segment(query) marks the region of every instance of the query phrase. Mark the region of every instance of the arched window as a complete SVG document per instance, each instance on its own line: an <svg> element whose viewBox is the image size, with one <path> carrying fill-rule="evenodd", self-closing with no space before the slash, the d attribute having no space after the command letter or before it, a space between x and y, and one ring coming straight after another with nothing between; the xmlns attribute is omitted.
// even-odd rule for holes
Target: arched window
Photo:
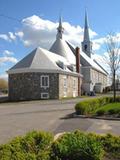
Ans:
<svg viewBox="0 0 120 160"><path fill-rule="evenodd" d="M84 48L85 51L87 51L87 45L85 45Z"/></svg>

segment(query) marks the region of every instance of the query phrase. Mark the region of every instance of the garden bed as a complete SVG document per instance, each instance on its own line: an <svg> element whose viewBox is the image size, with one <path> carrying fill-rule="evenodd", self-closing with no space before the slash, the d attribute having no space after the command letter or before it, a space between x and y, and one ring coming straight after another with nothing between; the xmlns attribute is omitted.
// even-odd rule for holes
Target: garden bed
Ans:
<svg viewBox="0 0 120 160"><path fill-rule="evenodd" d="M113 102L113 98L111 97L104 97L102 98L98 98L87 100L85 100L76 104L75 106L75 110L77 115L83 115L87 117L94 117L99 116L97 117L101 116L108 118L120 118L120 97L118 97L116 98L116 102Z"/></svg>
<svg viewBox="0 0 120 160"><path fill-rule="evenodd" d="M45 132L33 131L28 133L24 136L17 137L12 140L8 143L6 144L0 145L0 160L120 160L120 136L114 136L110 134L104 135L99 135L91 133L86 133L78 130L70 133L65 133L59 136L54 138L53 134L51 133Z"/></svg>
<svg viewBox="0 0 120 160"><path fill-rule="evenodd" d="M96 115L100 116L103 115L111 117L120 118L120 103L116 102L117 103L110 103L105 105L99 109L96 110Z"/></svg>

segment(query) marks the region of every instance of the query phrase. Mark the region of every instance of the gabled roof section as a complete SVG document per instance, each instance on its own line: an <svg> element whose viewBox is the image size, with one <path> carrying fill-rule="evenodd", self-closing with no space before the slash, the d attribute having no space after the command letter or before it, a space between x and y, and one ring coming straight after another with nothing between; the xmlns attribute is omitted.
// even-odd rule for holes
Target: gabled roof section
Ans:
<svg viewBox="0 0 120 160"><path fill-rule="evenodd" d="M71 65L64 57L56 54L45 49L38 47L38 48L34 50L19 62L9 70L8 69L8 74L20 73L31 72L42 72L55 73L59 73L70 74L79 75L74 71L72 71L67 67ZM66 67L63 68L59 67L58 63L64 63L62 64Z"/></svg>
<svg viewBox="0 0 120 160"><path fill-rule="evenodd" d="M9 70L15 69L24 68L29 68L30 67L35 55L37 49L34 50L20 61Z"/></svg>
<svg viewBox="0 0 120 160"><path fill-rule="evenodd" d="M85 52L80 51L80 54L81 58L80 56L82 66L87 66L85 67L90 66L99 71L107 75L108 74L106 70L105 72L105 68L104 70L100 65L97 65L99 64L95 62L94 59L91 58L84 53ZM70 44L71 43L67 42L68 46L70 47L74 54L75 54L75 46Z"/></svg>
<svg viewBox="0 0 120 160"><path fill-rule="evenodd" d="M65 58L70 62L68 63L75 64L75 57L72 51L67 44L65 40L57 38L56 40L50 49L50 51L55 53L59 55L64 57Z"/></svg>

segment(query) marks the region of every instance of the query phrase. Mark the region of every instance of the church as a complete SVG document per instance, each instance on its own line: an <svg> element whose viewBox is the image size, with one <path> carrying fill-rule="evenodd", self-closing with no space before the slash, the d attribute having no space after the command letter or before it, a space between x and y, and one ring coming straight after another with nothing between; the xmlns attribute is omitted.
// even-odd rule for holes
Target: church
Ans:
<svg viewBox="0 0 120 160"><path fill-rule="evenodd" d="M59 25L57 29L57 33L55 41L49 50L38 47L30 53L9 70L8 69L9 80L8 78L9 90L9 100L14 101L25 100L48 99L60 99L66 97L77 97L83 94L88 94L93 91L100 94L107 85L107 78L108 74L102 66L96 61L91 57L92 51L92 43L90 39L88 21L87 14L86 12L85 17L84 38L82 44L78 47L73 45L67 41L63 39L64 29L61 16L59 20Z"/></svg>

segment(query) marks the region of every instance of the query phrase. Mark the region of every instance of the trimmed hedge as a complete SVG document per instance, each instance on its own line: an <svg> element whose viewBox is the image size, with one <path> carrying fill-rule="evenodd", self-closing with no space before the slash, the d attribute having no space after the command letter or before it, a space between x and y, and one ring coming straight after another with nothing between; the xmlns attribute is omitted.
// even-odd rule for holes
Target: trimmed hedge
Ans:
<svg viewBox="0 0 120 160"><path fill-rule="evenodd" d="M106 157L105 156L109 157L110 155L110 159L113 158L113 160L117 160L120 159L120 136L113 136L109 134L103 136L91 133L87 133L81 132L78 129L77 131L70 133L66 133L61 136L55 141L54 142L53 136L51 133L45 132L38 132L34 131L26 134L26 136L14 138L12 141L6 144L2 145L0 145L0 160L102 160Z"/></svg>
<svg viewBox="0 0 120 160"><path fill-rule="evenodd" d="M100 116L101 115L113 115L115 117L119 117L120 109L120 103L118 102L113 102L115 103L110 103L106 105L102 106L102 107L96 110L96 115Z"/></svg>
<svg viewBox="0 0 120 160"><path fill-rule="evenodd" d="M109 103L112 103L114 101L113 98L114 97L101 97L103 98L98 98L86 100L80 102L75 105L75 108L76 114L81 115L87 115L94 114L96 110L105 105ZM116 97L116 102L120 102L120 97ZM102 115L104 111L102 110L97 114Z"/></svg>

